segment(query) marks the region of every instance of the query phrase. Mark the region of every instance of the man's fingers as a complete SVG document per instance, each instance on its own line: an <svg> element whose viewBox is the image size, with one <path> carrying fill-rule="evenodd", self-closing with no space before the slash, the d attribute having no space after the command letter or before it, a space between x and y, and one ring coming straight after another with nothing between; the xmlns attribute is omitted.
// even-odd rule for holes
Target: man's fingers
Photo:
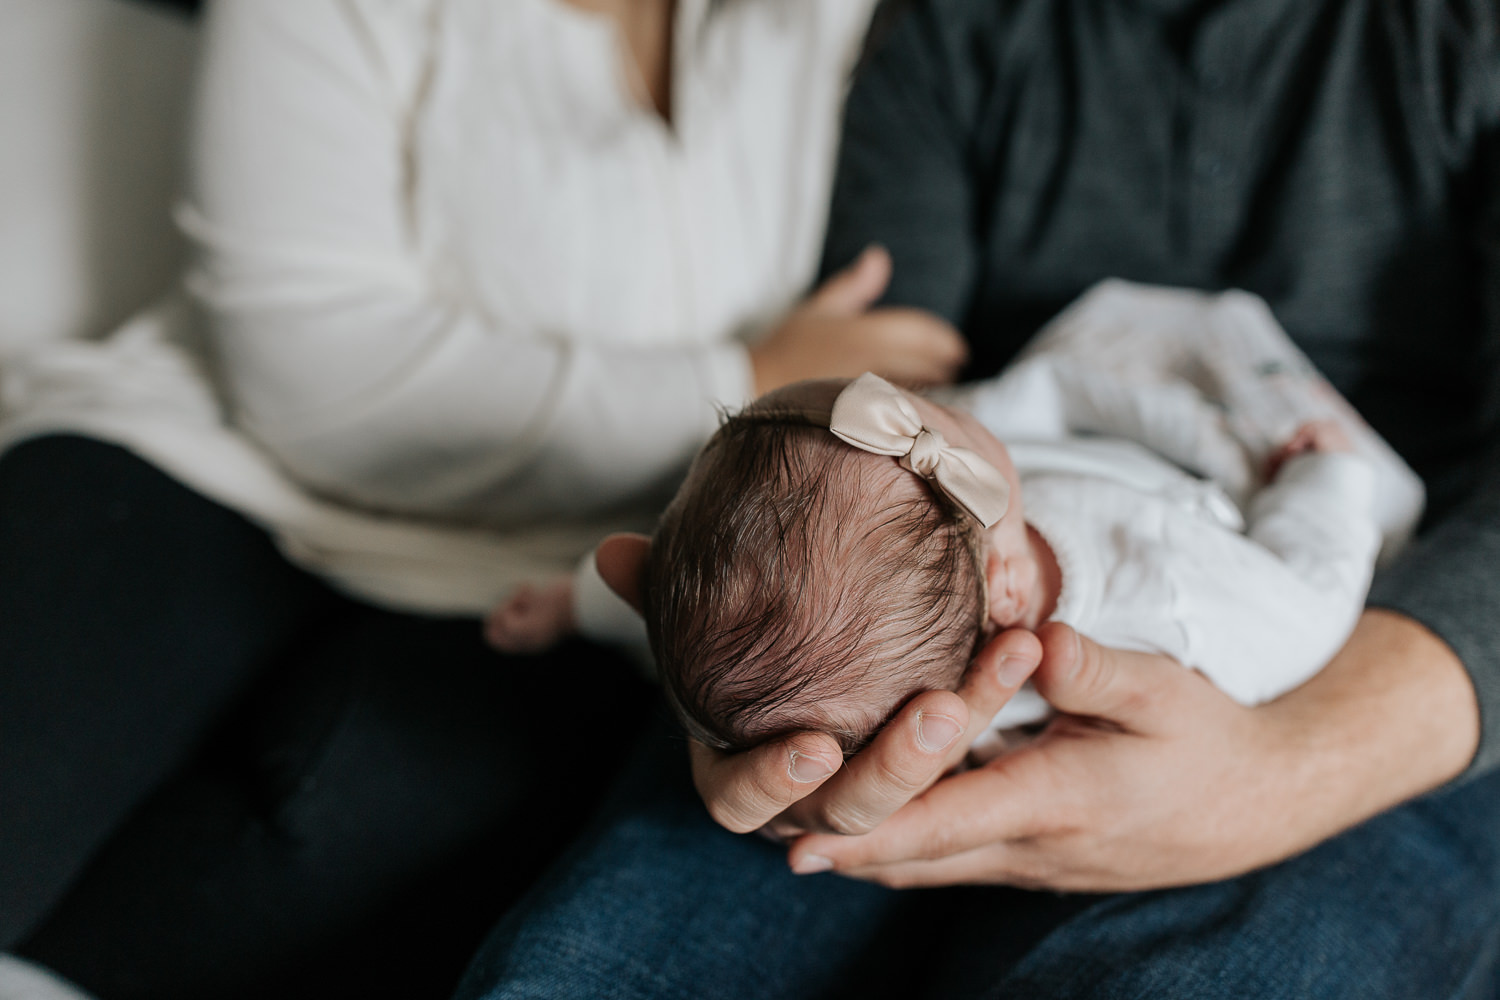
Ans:
<svg viewBox="0 0 1500 1000"><path fill-rule="evenodd" d="M969 747L1037 665L1041 657L1041 644L1030 633L1013 629L990 641L972 663L957 694L935 690L915 696L880 732L870 746L850 758L842 772L792 810L787 819L794 827L853 836L872 830L962 760Z"/></svg>
<svg viewBox="0 0 1500 1000"><path fill-rule="evenodd" d="M1024 887L1033 884L1032 879L1022 874L1010 872L1010 844L989 844L979 848L935 860L922 860L873 865L839 871L840 875L897 889L950 886L955 885L1008 884Z"/></svg>
<svg viewBox="0 0 1500 1000"><path fill-rule="evenodd" d="M839 315L856 315L865 311L879 299L889 283L892 271L892 262L889 252L883 247L871 244L850 265L827 279L814 293L809 303L817 309Z"/></svg>
<svg viewBox="0 0 1500 1000"><path fill-rule="evenodd" d="M970 716L965 738L955 754L950 755L950 764L956 764L969 747L985 730L993 718L1032 674L1041 662L1042 646L1036 635L1021 629L1009 629L995 636L979 652L963 677L958 693L968 707Z"/></svg>
<svg viewBox="0 0 1500 1000"><path fill-rule="evenodd" d="M1066 805L1047 793L1040 759L1027 760L1024 750L1007 761L949 777L895 813L867 835L847 837L812 832L799 838L789 851L788 862L794 871L805 874L823 870L854 871L878 865L937 860L1013 839L1031 836L1043 829L1064 825Z"/></svg>
<svg viewBox="0 0 1500 1000"><path fill-rule="evenodd" d="M916 696L878 733L872 743L849 759L840 773L791 811L790 818L803 828L847 835L861 834L872 829L937 779L949 766L950 752L960 745L969 721L967 708L959 695L944 691L928 691Z"/></svg>
<svg viewBox="0 0 1500 1000"><path fill-rule="evenodd" d="M1031 634L1014 629L993 639L975 659L959 692L928 691L913 698L865 749L840 770L843 756L834 738L823 733L800 733L736 754L723 754L696 743L689 744L695 785L716 822L735 832L749 832L776 821L780 832L809 829L847 834L866 833L903 806L958 762L991 718L1025 680L1041 656L1041 646Z"/></svg>
<svg viewBox="0 0 1500 1000"><path fill-rule="evenodd" d="M1067 626L1056 622L1043 625L1036 634L1043 647L1043 661L1031 678L1037 691L1060 712L1112 721L1128 729L1138 728L1158 716L1162 694L1173 680L1179 680L1183 667L1166 657L1155 654L1122 651L1098 645Z"/></svg>
<svg viewBox="0 0 1500 1000"><path fill-rule="evenodd" d="M745 833L758 829L816 789L838 771L843 759L840 747L832 737L822 733L797 733L756 747L742 753L726 754L690 741L690 756L695 786L715 821L735 833Z"/></svg>

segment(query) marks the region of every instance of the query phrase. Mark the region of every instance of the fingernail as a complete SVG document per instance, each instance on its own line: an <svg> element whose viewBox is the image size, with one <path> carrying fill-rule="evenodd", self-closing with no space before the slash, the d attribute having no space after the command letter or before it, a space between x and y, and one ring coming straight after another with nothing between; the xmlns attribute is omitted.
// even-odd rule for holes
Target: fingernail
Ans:
<svg viewBox="0 0 1500 1000"><path fill-rule="evenodd" d="M822 780L832 774L835 768L824 760L820 758L803 754L793 750L790 754L789 771L792 779L800 783L809 783Z"/></svg>
<svg viewBox="0 0 1500 1000"><path fill-rule="evenodd" d="M1018 687L1029 677L1036 665L1034 661L1019 656L1006 655L1001 658L997 673L997 679L1003 687Z"/></svg>
<svg viewBox="0 0 1500 1000"><path fill-rule="evenodd" d="M826 857L818 855L808 854L797 860L792 866L792 870L795 874L802 875L814 874L828 871L834 868L834 862Z"/></svg>
<svg viewBox="0 0 1500 1000"><path fill-rule="evenodd" d="M959 723L950 717L939 715L930 715L923 713L918 718L918 740L923 749L932 752L943 750L955 740L961 731Z"/></svg>

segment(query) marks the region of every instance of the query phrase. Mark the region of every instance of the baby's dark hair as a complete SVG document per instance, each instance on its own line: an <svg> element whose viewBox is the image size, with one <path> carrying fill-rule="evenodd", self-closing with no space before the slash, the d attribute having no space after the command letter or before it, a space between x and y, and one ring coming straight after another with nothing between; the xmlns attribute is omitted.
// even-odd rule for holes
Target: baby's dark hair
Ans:
<svg viewBox="0 0 1500 1000"><path fill-rule="evenodd" d="M939 687L954 688L978 646L984 615L979 526L969 514L892 460L852 448L798 410L763 401L726 420L696 460L685 483L659 523L645 570L642 596L650 640L669 700L691 737L722 750L741 750L793 730L814 729L834 734L848 754L863 745L913 693Z"/></svg>

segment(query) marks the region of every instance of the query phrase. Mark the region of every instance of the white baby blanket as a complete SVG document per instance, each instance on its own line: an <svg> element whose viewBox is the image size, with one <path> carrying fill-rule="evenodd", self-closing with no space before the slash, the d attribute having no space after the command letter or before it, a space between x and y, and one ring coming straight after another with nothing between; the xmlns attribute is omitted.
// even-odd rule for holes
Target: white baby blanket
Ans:
<svg viewBox="0 0 1500 1000"><path fill-rule="evenodd" d="M1376 519L1383 533L1382 559L1389 559L1414 532L1425 503L1425 490L1419 477L1360 416L1289 339L1261 298L1239 291L1210 294L1108 280L1097 285L1047 325L1004 374L938 395L965 408L1006 442L1054 441L1080 435L1105 435L1134 441L1221 488L1242 510L1260 485L1265 461L1303 423L1316 419L1337 420L1376 472Z"/></svg>

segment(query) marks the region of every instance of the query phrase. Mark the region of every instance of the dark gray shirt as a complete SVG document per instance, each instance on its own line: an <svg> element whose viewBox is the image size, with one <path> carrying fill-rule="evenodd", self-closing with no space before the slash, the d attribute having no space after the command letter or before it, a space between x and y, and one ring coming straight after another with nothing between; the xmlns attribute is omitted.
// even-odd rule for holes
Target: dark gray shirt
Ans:
<svg viewBox="0 0 1500 1000"><path fill-rule="evenodd" d="M1244 288L1263 296L1296 342L1428 481L1429 512L1420 541L1377 581L1370 604L1409 614L1443 638L1466 663L1479 693L1485 736L1470 774L1500 766L1500 286L1500 8L1487 0L916 0L883 9L849 100L824 266L840 267L872 240L892 249L896 272L886 301L928 308L958 325L973 345L972 376L997 370L1054 312L1106 276L1203 289Z"/></svg>

